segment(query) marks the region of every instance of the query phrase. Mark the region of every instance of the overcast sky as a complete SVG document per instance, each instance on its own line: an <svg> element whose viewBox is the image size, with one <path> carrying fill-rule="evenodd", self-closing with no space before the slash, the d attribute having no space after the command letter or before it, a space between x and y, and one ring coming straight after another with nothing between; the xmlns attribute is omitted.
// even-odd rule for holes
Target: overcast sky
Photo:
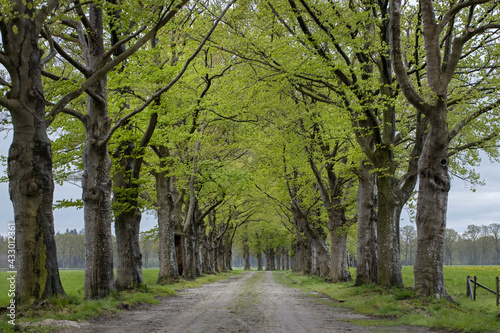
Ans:
<svg viewBox="0 0 500 333"><path fill-rule="evenodd" d="M447 227L455 229L458 233L463 233L469 224L480 225L494 223L500 223L500 188L499 165L490 163L487 158L483 158L482 164L478 171L486 182L485 186L477 188L476 192L472 192L464 182L458 179L453 180L449 198ZM71 208L59 209L54 212L55 230L63 232L67 229L75 229L80 230L84 227L83 210L78 210ZM7 235L7 223L14 220L13 211L8 191L8 184L0 182L0 234ZM68 184L61 187L56 185L54 200L81 198L81 189L74 185ZM10 135L3 131L0 135L0 155L7 156L9 147L12 139ZM141 225L142 231L151 229L157 223L152 215L143 214ZM403 212L401 225L406 225L409 221L407 212ZM0 165L0 172L5 173L5 167Z"/></svg>

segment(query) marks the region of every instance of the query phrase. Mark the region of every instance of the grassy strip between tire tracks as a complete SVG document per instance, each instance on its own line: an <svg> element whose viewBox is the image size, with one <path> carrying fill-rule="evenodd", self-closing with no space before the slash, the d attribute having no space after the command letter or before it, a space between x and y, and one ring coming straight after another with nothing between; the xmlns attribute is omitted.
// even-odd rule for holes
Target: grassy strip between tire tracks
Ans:
<svg viewBox="0 0 500 333"><path fill-rule="evenodd" d="M352 324L368 326L377 326L412 325L429 327L457 332L500 332L500 306L496 307L496 299L494 295L478 287L476 301L471 300L466 294L466 277L476 275L479 282L495 290L495 276L500 276L500 266L454 266L444 268L445 285L449 294L453 297L457 305L429 298L416 298L411 286L413 285L413 274L412 267L403 267L403 278L405 287L397 288L387 288L374 285L354 286L354 281L333 284L315 276L306 276L293 273L289 271L275 273L276 279L290 286L302 289L306 291L315 291L326 295L339 302L327 302L335 306L351 308L355 312L372 316L375 320L351 320ZM354 278L356 269L350 269Z"/></svg>
<svg viewBox="0 0 500 333"><path fill-rule="evenodd" d="M85 320L99 316L107 316L125 310L139 308L147 304L159 304L159 297L175 295L177 291L188 288L194 288L199 287L203 284L209 284L241 273L241 270L236 269L230 272L204 276L191 281L180 280L179 282L163 286L156 283L158 275L158 269L143 269L144 286L135 291L124 291L99 300L84 300L83 293L84 270L60 270L61 281L68 296L62 297L55 297L39 305L16 311L16 322L34 322L50 318L58 320L65 320L78 321ZM0 307L9 304L7 283L3 283L7 278L7 272L0 272ZM0 314L0 332L14 332L14 327L7 323L8 318L5 312ZM21 328L21 332L32 332L43 333L53 331L53 326L33 329Z"/></svg>

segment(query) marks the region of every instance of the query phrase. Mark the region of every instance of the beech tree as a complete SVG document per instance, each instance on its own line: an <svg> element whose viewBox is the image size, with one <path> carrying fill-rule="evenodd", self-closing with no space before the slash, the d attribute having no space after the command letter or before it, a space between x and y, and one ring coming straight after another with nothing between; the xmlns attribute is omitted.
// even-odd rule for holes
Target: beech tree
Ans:
<svg viewBox="0 0 500 333"><path fill-rule="evenodd" d="M497 66L489 67L484 62L489 56L483 56L487 50L494 52L499 27L497 4L493 1L483 0L446 3L420 0L417 12L418 22L412 27L416 42L423 38L423 59L418 60L421 54L417 52L413 60L405 63L403 53L402 17L416 11L409 5L402 6L400 0L393 0L390 6L390 36L391 58L394 63L394 69L401 90L408 101L416 109L416 113L424 115L428 120L429 125L418 166L419 185L417 204L416 222L418 235L416 261L414 268L415 279L414 288L417 295L449 299L443 280L443 242L446 225L446 217L448 194L450 187L450 177L449 172L451 147L455 146L457 151L472 145L480 146L499 135L495 127L479 132L474 142L456 145L457 136L469 126L473 126L479 119L498 107L499 100L493 89L497 71ZM411 80L409 73L416 62L426 65L414 68L418 74L416 80ZM482 88L492 93L481 98L472 92ZM471 110L469 106L476 100L478 107ZM462 68L471 70L462 72ZM464 85L460 82L471 82ZM453 81L460 76L459 81Z"/></svg>
<svg viewBox="0 0 500 333"><path fill-rule="evenodd" d="M130 17L123 18L124 12L119 5L111 3L105 9L97 3L77 4L74 9L79 21L68 19L62 21L79 37L77 44L82 51L83 65L71 53L71 42L75 41L68 36L64 41L66 45L59 45L55 39L51 40L61 56L86 78L82 87L71 95L72 99L85 91L88 97L86 113L73 109L60 109L61 100L54 106L51 117L62 111L72 115L82 122L86 133L86 143L83 150L83 173L82 182L86 230L85 234L87 247L85 294L88 299L105 296L115 288L111 248L111 161L109 157L108 144L116 130L125 125L135 115L141 112L175 84L185 72L190 62L196 57L224 14L230 7L232 3L228 4L194 51L177 74L160 89L145 99L143 103L131 111L124 109L113 126L108 113L107 79L109 72L136 52L156 35L158 31L173 19L188 1L170 1L163 7L142 3L144 13L151 12L154 18L152 22L150 17L138 17L137 21ZM128 238L120 241L121 254L138 252L137 214L133 213L128 221L120 224L125 231L117 234ZM132 260L120 259L120 272L126 275L118 281L125 287L136 285L141 279L140 269L141 261L132 258ZM116 19L129 20L138 31L121 37L115 32L111 36L117 38L108 49L104 39L104 21L111 21L111 32L121 31L122 27L116 23ZM124 50L119 49L125 45L130 45ZM129 251L129 246L135 247Z"/></svg>
<svg viewBox="0 0 500 333"><path fill-rule="evenodd" d="M0 51L0 64L7 70L8 78L0 80L3 94L0 98L0 106L6 109L10 112L14 134L8 160L9 194L13 204L16 229L17 271L16 304L21 305L28 305L53 296L64 294L58 271L52 207L54 185L52 169L52 155L51 144L46 131L45 110L46 104L42 82L42 68L53 56L52 51L43 58L43 52L39 42L40 36L46 22L60 1L52 0L40 6L29 0L7 2L3 1L0 10L0 31L2 39Z"/></svg>
<svg viewBox="0 0 500 333"><path fill-rule="evenodd" d="M242 42L247 41L248 46L243 53L240 47L232 49L226 44L223 49L267 69L271 75L282 75L296 90L317 102L342 108L349 117L357 142L366 157L362 159L364 172L359 173L359 179L363 184L358 189L359 197L370 198L371 204L359 204L358 226L361 236L358 257L359 269L357 273L360 284L376 282L386 285L401 285L402 281L399 249L399 218L405 202L410 198L417 180L416 168L426 121L421 117L410 117L406 105L397 102L398 92L392 72L392 64L388 50L388 22L386 18L388 2L355 4L349 3L333 3L300 0L302 1L257 2L260 6L248 9L263 19L255 21L250 32L236 22L230 25ZM290 53L300 55L300 61L289 61ZM372 174L375 170L375 178L363 176ZM372 196L376 188L377 200Z"/></svg>

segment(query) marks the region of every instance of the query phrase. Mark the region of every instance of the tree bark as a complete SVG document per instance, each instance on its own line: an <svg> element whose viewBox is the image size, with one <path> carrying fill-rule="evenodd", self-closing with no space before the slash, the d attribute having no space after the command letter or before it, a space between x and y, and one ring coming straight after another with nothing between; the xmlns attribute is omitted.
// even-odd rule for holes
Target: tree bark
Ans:
<svg viewBox="0 0 500 333"><path fill-rule="evenodd" d="M444 285L443 268L444 234L446 226L447 198L450 187L450 178L448 172L448 136L446 116L447 112L446 102L441 100L436 107L430 120L429 130L424 144L424 148L419 163L419 189L417 203L416 223L417 227L417 251L414 272L415 277L414 288L417 295L425 297L432 296L438 299L443 298L449 298Z"/></svg>
<svg viewBox="0 0 500 333"><path fill-rule="evenodd" d="M258 253L256 257L257 261L257 267L258 271L262 271L263 269L262 257L262 253Z"/></svg>
<svg viewBox="0 0 500 333"><path fill-rule="evenodd" d="M159 242L159 267L160 265L158 280L158 284L167 284L177 281L179 277L179 269L177 263L177 258L175 237L176 221L176 210L173 192L173 179L167 175L167 171L162 171L155 174L156 183L158 210L158 222L159 232L158 236Z"/></svg>
<svg viewBox="0 0 500 333"><path fill-rule="evenodd" d="M131 142L124 142L118 150L117 159L118 169L114 175L114 190L115 229L117 248L117 271L116 286L118 290L132 289L143 283L142 270L142 256L139 241L141 214L137 201L139 194L138 189L138 185L132 174L135 159L133 157L135 145Z"/></svg>
<svg viewBox="0 0 500 333"><path fill-rule="evenodd" d="M357 204L357 238L358 236L357 246L356 285L371 284L377 282L377 268L378 264L377 257L377 235L376 230L377 226L376 201L376 183L375 174L370 174L370 168L363 162L361 162L357 196L356 200Z"/></svg>
<svg viewBox="0 0 500 333"><path fill-rule="evenodd" d="M329 213L329 217L328 228L330 232L331 242L330 270L329 275L332 282L346 282L350 280L350 275L347 264L347 229L344 228L347 224L344 208L340 204L336 204L334 199L334 208Z"/></svg>
<svg viewBox="0 0 500 333"><path fill-rule="evenodd" d="M111 165L106 138L110 129L111 120L108 116L107 101L107 76L96 80L87 90L92 93L88 94L87 113L84 120L86 136L86 141L83 153L83 162L84 170L82 180L85 226L86 262L85 277L85 298L98 298L107 296L116 288L113 273L113 256L111 232ZM93 31L92 35L88 38L88 44L89 50L87 60L87 69L93 72L101 66L101 60L104 53L103 18L102 9L91 2L89 12L89 22Z"/></svg>
<svg viewBox="0 0 500 333"><path fill-rule="evenodd" d="M244 270L249 270L251 269L250 260L250 253L249 246L245 238L243 242L243 250L244 266Z"/></svg>
<svg viewBox="0 0 500 333"><path fill-rule="evenodd" d="M45 101L41 77L42 63L42 52L38 45L38 38L47 14L54 8L56 2L52 1L37 12L33 1L12 1L12 6L15 14L8 20L0 20L0 29L2 36L2 63L9 73L11 81L10 91L5 94L6 98L0 97L0 106L7 108L11 114L14 133L13 141L9 150L8 163L9 193L14 208L17 275L16 302L19 306L30 305L52 296L65 294L60 280L57 261L52 204L54 187L52 169L52 155L51 144L46 132L45 113Z"/></svg>
<svg viewBox="0 0 500 333"><path fill-rule="evenodd" d="M384 239L384 241L378 243L378 272L377 283L381 285L394 286L402 286L402 275L400 257L399 220L402 204L398 201L394 192L395 187L392 183L394 180L392 176L379 174L377 178L377 193L378 206L377 235L378 239Z"/></svg>

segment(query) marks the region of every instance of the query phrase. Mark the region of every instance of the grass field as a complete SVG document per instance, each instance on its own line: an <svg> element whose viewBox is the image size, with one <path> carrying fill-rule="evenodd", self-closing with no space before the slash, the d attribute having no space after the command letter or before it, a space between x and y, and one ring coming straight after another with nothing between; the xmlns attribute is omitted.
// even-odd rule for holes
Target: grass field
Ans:
<svg viewBox="0 0 500 333"><path fill-rule="evenodd" d="M413 284L413 274L412 267L403 267L404 288L388 288L372 285L355 287L353 282L332 284L315 277L307 277L288 272L284 273L283 282L288 281L289 285L326 294L332 298L340 301L338 305L352 308L355 312L371 315L383 319L375 321L351 321L356 324L385 325L396 325L405 324L432 327L464 332L500 332L500 307L496 307L496 296L483 289L477 288L477 301L472 301L466 294L466 277L476 275L477 281L495 290L495 277L500 275L500 266L454 266L444 268L445 285L449 294L456 301L457 305L444 301L427 298L416 298L411 288ZM355 269L351 269L351 274L355 277Z"/></svg>

